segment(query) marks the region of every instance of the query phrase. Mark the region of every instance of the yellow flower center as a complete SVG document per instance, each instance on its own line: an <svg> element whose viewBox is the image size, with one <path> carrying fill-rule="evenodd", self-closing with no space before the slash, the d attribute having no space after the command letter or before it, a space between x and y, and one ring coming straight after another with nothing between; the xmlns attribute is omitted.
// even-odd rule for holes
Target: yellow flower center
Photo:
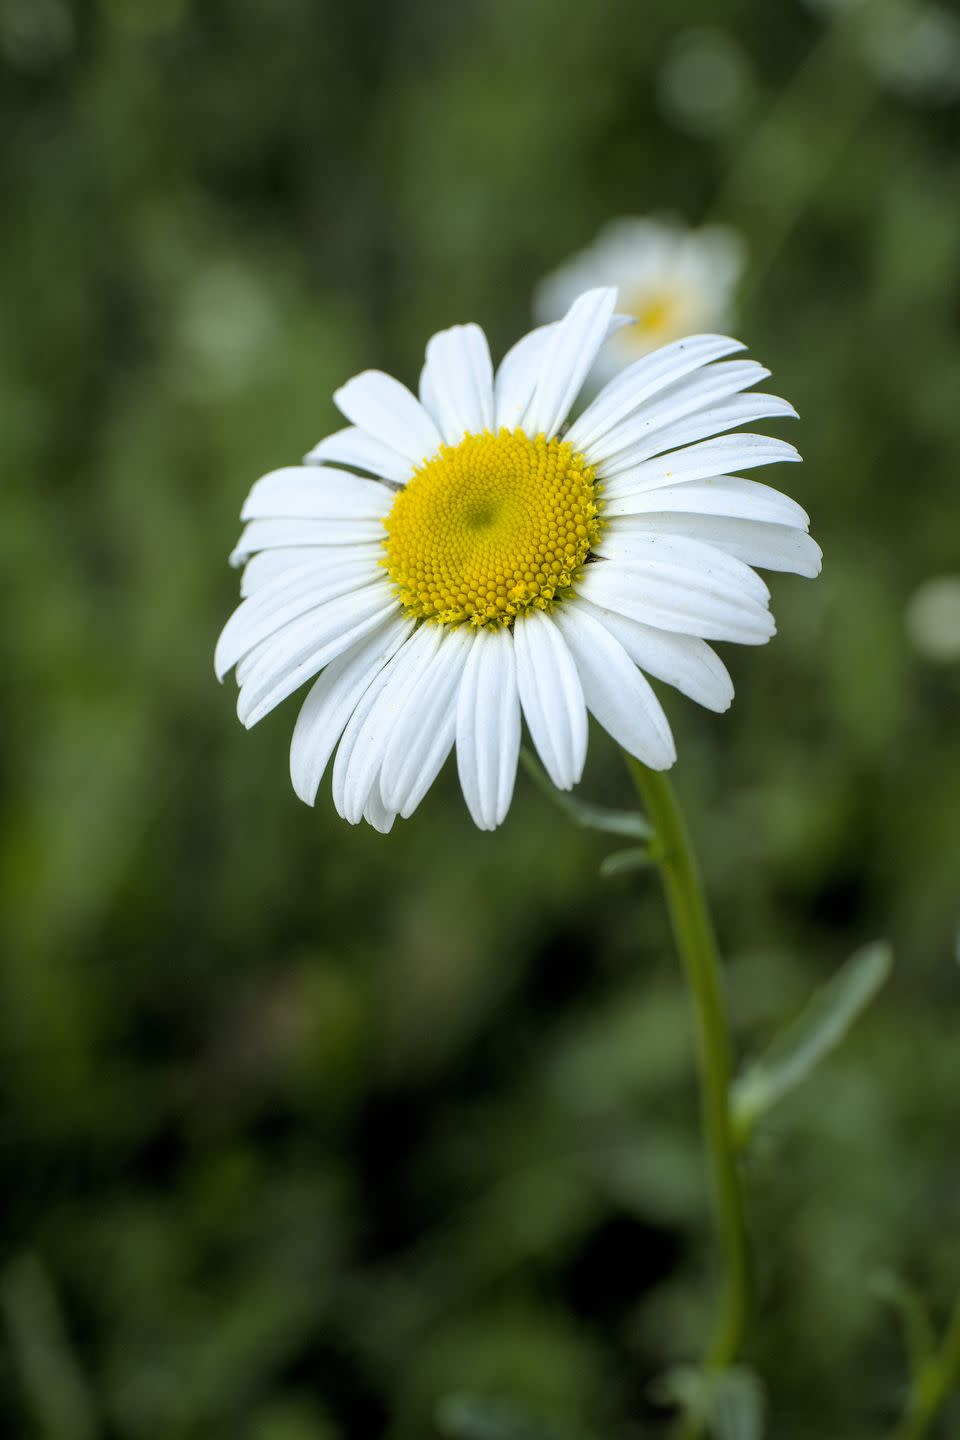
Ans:
<svg viewBox="0 0 960 1440"><path fill-rule="evenodd" d="M531 606L546 609L569 594L593 544L600 534L599 505L594 470L566 442L502 428L498 433L467 434L457 446L444 446L420 467L397 496L386 520L385 567L405 609L416 617L448 624L509 625L518 614Z"/></svg>
<svg viewBox="0 0 960 1440"><path fill-rule="evenodd" d="M672 332L678 327L683 306L682 296L678 293L666 290L658 291L643 290L628 297L623 311L634 316L637 322L635 331L645 338L652 335L661 336Z"/></svg>

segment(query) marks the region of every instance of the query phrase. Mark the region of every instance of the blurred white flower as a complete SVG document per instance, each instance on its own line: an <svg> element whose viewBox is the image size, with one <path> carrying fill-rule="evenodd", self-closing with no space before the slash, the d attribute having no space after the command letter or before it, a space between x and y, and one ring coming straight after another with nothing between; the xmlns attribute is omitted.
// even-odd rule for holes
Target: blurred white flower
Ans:
<svg viewBox="0 0 960 1440"><path fill-rule="evenodd" d="M941 663L950 663L960 660L960 575L948 575L930 579L922 583L912 595L906 608L906 626L909 637L918 653L928 660Z"/></svg>
<svg viewBox="0 0 960 1440"><path fill-rule="evenodd" d="M537 290L534 303L538 319L545 323L561 317L577 295L590 286L611 285L619 289L621 310L635 319L635 324L618 331L597 361L595 374L598 379L610 378L621 366L663 345L694 333L727 329L731 323L733 295L743 268L743 246L737 234L725 228L711 227L693 230L671 221L648 218L625 218L607 224L593 244L543 280Z"/></svg>
<svg viewBox="0 0 960 1440"><path fill-rule="evenodd" d="M241 514L247 525L231 558L244 568L240 604L223 629L214 659L219 678L236 667L239 717L249 728L309 680L314 682L295 727L290 758L294 789L310 805L334 751L332 798L341 817L386 831L417 808L454 746L463 795L478 827L491 830L503 821L512 799L523 718L552 782L567 790L580 779L586 757L588 710L625 750L661 770L676 759L670 727L644 670L716 712L727 709L734 693L729 675L708 640L760 645L775 633L769 591L753 567L816 576L821 559L804 510L786 495L736 472L800 457L791 444L756 433L725 433L762 418L795 415L788 401L751 389L770 372L740 357L741 343L717 334L680 339L623 369L567 429L567 419L595 357L609 336L623 330L613 287L582 293L562 319L523 336L494 370L485 336L476 324L454 326L429 340L417 397L384 372L366 370L333 396L350 425L318 443L301 466L275 470L255 483Z"/></svg>

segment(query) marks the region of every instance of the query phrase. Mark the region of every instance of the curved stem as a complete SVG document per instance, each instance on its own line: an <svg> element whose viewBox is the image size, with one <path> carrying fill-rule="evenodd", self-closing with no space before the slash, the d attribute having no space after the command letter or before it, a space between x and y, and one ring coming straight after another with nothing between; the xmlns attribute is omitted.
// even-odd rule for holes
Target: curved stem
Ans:
<svg viewBox="0 0 960 1440"><path fill-rule="evenodd" d="M915 1376L906 1413L892 1435L890 1440L923 1440L954 1387L960 1382L960 1300L958 1298L940 1349Z"/></svg>
<svg viewBox="0 0 960 1440"><path fill-rule="evenodd" d="M732 1074L732 1056L722 997L719 957L695 857L686 827L670 781L664 773L652 771L629 755L625 758L656 834L652 849L661 871L674 934L684 965L696 1016L701 1083L702 1124L709 1166L722 1267L721 1291L716 1319L704 1359L707 1367L719 1371L730 1365L740 1348L747 1320L750 1284L744 1200L729 1103ZM696 1425L680 1432L691 1437L699 1432Z"/></svg>

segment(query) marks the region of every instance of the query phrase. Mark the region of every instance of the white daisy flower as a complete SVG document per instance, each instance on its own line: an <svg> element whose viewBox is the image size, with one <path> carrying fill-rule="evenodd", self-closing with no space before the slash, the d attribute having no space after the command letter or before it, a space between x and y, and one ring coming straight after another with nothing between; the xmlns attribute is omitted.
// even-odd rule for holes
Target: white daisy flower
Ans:
<svg viewBox="0 0 960 1440"><path fill-rule="evenodd" d="M559 319L578 295L590 286L609 285L619 288L622 310L637 322L619 332L598 360L595 377L606 380L625 364L669 342L707 330L724 329L730 322L734 292L743 267L743 246L734 231L716 225L693 231L677 223L649 219L620 219L605 226L593 244L540 283L534 301L536 317L544 323Z"/></svg>
<svg viewBox="0 0 960 1440"><path fill-rule="evenodd" d="M454 746L463 794L476 825L490 830L502 823L512 799L523 719L550 779L562 790L577 784L585 764L588 710L621 746L652 768L667 769L676 759L670 728L644 671L717 712L727 709L734 693L730 677L707 640L762 644L775 633L767 588L751 566L816 575L821 561L803 510L787 496L734 472L799 457L792 445L757 434L723 433L756 419L796 414L786 400L747 390L770 373L752 361L726 359L744 348L736 340L709 334L673 343L625 368L566 430L566 420L605 337L621 328L612 288L580 295L560 322L536 329L513 346L494 373L485 336L476 324L454 326L429 340L418 397L383 372L367 371L346 383L333 398L351 424L317 444L302 466L275 470L255 483L241 515L247 523L231 559L244 567L241 603L222 631L215 658L219 678L236 666L239 717L249 728L304 683L314 680L293 732L290 770L296 794L311 805L335 749L331 790L338 813L353 824L364 818L382 832L417 808Z"/></svg>

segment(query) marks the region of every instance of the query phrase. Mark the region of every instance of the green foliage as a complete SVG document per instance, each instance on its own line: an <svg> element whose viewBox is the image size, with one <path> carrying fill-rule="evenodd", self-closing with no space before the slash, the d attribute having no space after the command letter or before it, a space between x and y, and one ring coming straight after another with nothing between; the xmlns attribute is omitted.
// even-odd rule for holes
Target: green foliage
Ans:
<svg viewBox="0 0 960 1440"><path fill-rule="evenodd" d="M957 567L958 106L890 79L862 49L860 20L842 28L802 1L357 0L0 0L1 307L0 370L2 760L0 764L0 1433L28 1440L430 1440L445 1395L494 1396L563 1435L658 1440L672 1417L648 1401L649 1379L700 1350L713 1287L689 1017L654 877L597 878L611 835L567 823L522 775L509 821L495 837L472 830L451 773L389 841L337 821L324 788L313 812L290 793L286 760L296 701L246 734L212 675L212 644L237 595L226 561L249 484L339 424L330 394L347 375L377 365L415 385L427 335L456 320L482 320L498 356L527 323L534 284L619 214L658 212L732 224L745 236L751 267L733 326L804 417L788 431L806 458L782 480L809 511L826 559L819 581L771 576L779 634L769 647L724 650L738 696L719 717L658 686L678 742L677 779L714 903L738 1053L753 1055L869 935L889 935L901 963L844 1041L759 1127L746 1158L761 1305L748 1359L766 1385L775 1440L876 1437L899 1413L908 1379L901 1344L868 1283L882 1266L904 1275L942 1316L960 1279L956 1202L958 757L959 670L918 649L907 615L918 585ZM626 803L621 758L595 732L581 795L611 810ZM938 1440L960 1430L955 1401Z"/></svg>
<svg viewBox="0 0 960 1440"><path fill-rule="evenodd" d="M890 946L877 942L858 951L810 999L799 1016L777 1033L762 1056L750 1063L734 1085L731 1099L735 1129L745 1139L761 1117L807 1078L821 1061L842 1041L850 1027L873 1000L889 977L892 961Z"/></svg>
<svg viewBox="0 0 960 1440"><path fill-rule="evenodd" d="M446 1397L439 1407L438 1421L441 1434L453 1440L565 1440L560 1430L547 1427L506 1403L465 1396Z"/></svg>
<svg viewBox="0 0 960 1440"><path fill-rule="evenodd" d="M753 1372L741 1365L717 1374L708 1373L687 1367L680 1367L662 1377L657 1386L659 1396L676 1404L684 1414L704 1426L712 1440L763 1440L765 1403L762 1384Z"/></svg>

